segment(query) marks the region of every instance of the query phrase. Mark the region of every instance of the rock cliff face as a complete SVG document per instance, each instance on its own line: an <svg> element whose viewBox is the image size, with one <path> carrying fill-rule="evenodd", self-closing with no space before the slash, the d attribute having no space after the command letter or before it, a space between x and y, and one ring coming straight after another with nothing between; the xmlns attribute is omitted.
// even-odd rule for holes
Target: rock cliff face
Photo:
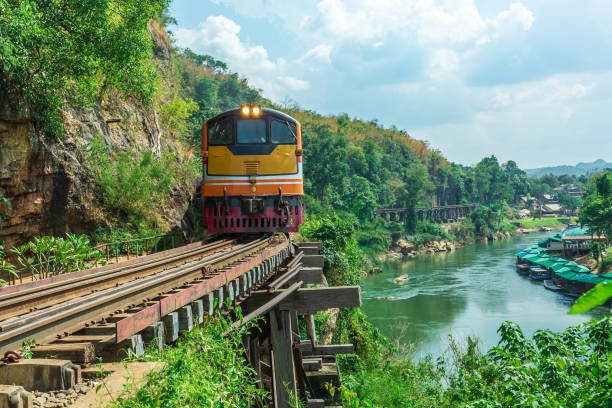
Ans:
<svg viewBox="0 0 612 408"><path fill-rule="evenodd" d="M0 231L0 239L5 238L5 247L9 248L26 242L36 235L61 235L66 232L83 233L108 224L101 209L101 201L88 164L81 149L94 137L100 135L104 143L113 150L120 150L132 147L140 150L149 149L158 154L168 151L177 151L177 146L164 137L165 132L154 109L146 109L136 102L123 100L116 96L109 97L92 108L80 108L66 107L62 113L65 125L65 134L62 138L48 137L35 130L27 112L13 110L10 99L0 90L0 193L10 199L12 207ZM191 188L177 187L168 199L168 206L162 210L162 217L169 227L180 226L191 197ZM155 54L161 64L167 63L170 56L168 44L163 37L153 36L156 42Z"/></svg>

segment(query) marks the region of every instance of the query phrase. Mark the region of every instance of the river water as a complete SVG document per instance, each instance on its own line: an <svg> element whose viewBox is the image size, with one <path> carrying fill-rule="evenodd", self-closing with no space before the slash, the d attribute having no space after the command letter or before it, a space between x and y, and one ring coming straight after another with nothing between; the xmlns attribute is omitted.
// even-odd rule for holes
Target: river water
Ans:
<svg viewBox="0 0 612 408"><path fill-rule="evenodd" d="M470 335L479 337L481 349L485 350L497 343L499 339L496 331L503 321L510 320L519 324L525 334L531 336L535 330L545 328L557 331L602 315L603 309L594 310L590 315L568 315L567 312L575 299L545 289L542 285L516 273L514 252L544 239L550 232L524 235L490 243L470 245L449 253L423 255L412 259L385 263L380 274L368 276L362 284L363 307L371 322L386 335L403 343L413 344L414 359L418 359L428 353L439 356L447 349L449 333L461 341ZM407 274L411 277L404 285L397 285L391 281L401 274ZM382 300L373 298L394 296L396 300Z"/></svg>

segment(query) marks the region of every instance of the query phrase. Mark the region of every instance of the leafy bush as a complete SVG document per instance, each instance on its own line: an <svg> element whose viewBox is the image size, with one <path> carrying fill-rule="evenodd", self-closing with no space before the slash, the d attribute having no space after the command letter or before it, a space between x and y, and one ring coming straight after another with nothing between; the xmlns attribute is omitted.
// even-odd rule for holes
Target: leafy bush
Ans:
<svg viewBox="0 0 612 408"><path fill-rule="evenodd" d="M448 237L446 233L439 225L432 223L428 221L420 222L416 225L416 233L428 234L442 238Z"/></svg>
<svg viewBox="0 0 612 408"><path fill-rule="evenodd" d="M360 248L373 257L376 253L388 251L391 243L391 239L393 234L399 235L399 232L390 232L390 229L385 226L383 221L379 219L375 220L375 221L365 225L355 231L355 236ZM394 226L397 224L390 224Z"/></svg>
<svg viewBox="0 0 612 408"><path fill-rule="evenodd" d="M460 222L453 225L450 230L449 233L453 240L457 242L470 242L474 240L474 226L470 218L465 218Z"/></svg>
<svg viewBox="0 0 612 408"><path fill-rule="evenodd" d="M146 359L164 362L163 368L149 373L145 384L131 395L132 388L126 385L127 391L111 406L118 408L174 407L214 407L225 408L261 406L268 397L267 392L256 388L256 379L254 371L244 356L242 346L242 335L246 333L247 328L234 331L227 337L223 335L230 322L221 318L210 320L201 327L196 327L177 342L176 346L166 348L160 355L149 348Z"/></svg>
<svg viewBox="0 0 612 408"><path fill-rule="evenodd" d="M382 359L376 366L368 366L359 361L340 365L344 384L357 393L360 399L378 407L428 407L432 406L445 407L607 407L612 401L612 322L609 315L597 321L590 321L558 333L547 330L538 330L531 339L526 338L520 328L512 322L504 322L498 330L501 338L498 344L485 353L479 352L477 340L468 338L466 346L461 347L451 338L447 361L442 357L434 363L429 357L413 365L410 361L391 358Z"/></svg>
<svg viewBox="0 0 612 408"><path fill-rule="evenodd" d="M98 228L92 235L92 239L99 245L107 243L116 243L116 245L109 245L108 250L111 257L120 254L127 254L129 249L129 253L133 255L137 254L141 255L146 251L153 252L157 247L157 251L174 248L181 244L180 233L177 232L165 234L163 230L147 228L143 223L139 223L128 228L120 227L114 227L110 229L102 228Z"/></svg>
<svg viewBox="0 0 612 408"><path fill-rule="evenodd" d="M75 235L67 232L66 238L50 237L51 236L35 237L33 241L9 250L17 256L18 261L27 272L31 273L33 280L37 276L41 279L78 270L84 269L92 263L101 259L101 254L90 245L90 239L85 235Z"/></svg>
<svg viewBox="0 0 612 408"><path fill-rule="evenodd" d="M323 250L322 250L326 265L325 272L331 286L354 285L358 284L361 279L362 263L364 257L359 249L354 236L354 227L351 223L336 216L331 217L321 218L312 217L308 218L300 228L300 232L305 238L322 242Z"/></svg>
<svg viewBox="0 0 612 408"><path fill-rule="evenodd" d="M184 175L191 170L180 164L172 153L166 153L157 159L151 151L140 152L131 150L111 154L104 145L100 137L95 137L89 145L88 158L93 167L96 184L100 185L102 199L109 209L115 210L118 214L131 221L139 229L143 228L137 225L143 221L147 228L159 221L157 209L165 204L168 195L177 183L188 182L190 178L195 178L195 174Z"/></svg>

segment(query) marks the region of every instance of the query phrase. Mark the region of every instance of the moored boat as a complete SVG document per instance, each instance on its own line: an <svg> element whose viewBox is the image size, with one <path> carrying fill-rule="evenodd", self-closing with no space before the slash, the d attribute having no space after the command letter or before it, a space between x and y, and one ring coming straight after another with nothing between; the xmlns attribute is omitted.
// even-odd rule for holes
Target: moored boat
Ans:
<svg viewBox="0 0 612 408"><path fill-rule="evenodd" d="M528 274L530 269L530 266L527 264L518 264L516 265L517 271L518 273L523 274Z"/></svg>
<svg viewBox="0 0 612 408"><path fill-rule="evenodd" d="M556 285L552 280L548 279L544 280L543 284L546 289L553 291L562 291L562 288Z"/></svg>
<svg viewBox="0 0 612 408"><path fill-rule="evenodd" d="M549 279L550 277L550 272L546 269L536 266L531 266L529 272L529 277L534 280L542 280Z"/></svg>

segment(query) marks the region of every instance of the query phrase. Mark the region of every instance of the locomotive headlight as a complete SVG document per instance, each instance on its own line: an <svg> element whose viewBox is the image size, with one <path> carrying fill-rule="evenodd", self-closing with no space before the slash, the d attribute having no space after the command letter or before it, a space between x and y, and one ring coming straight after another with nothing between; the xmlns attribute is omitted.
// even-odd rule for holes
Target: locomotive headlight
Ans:
<svg viewBox="0 0 612 408"><path fill-rule="evenodd" d="M255 115L259 115L261 111L260 107L258 106L253 106L252 109L252 113Z"/></svg>
<svg viewBox="0 0 612 408"><path fill-rule="evenodd" d="M244 115L248 115L250 112L250 108L247 106L243 106L241 109L242 114Z"/></svg>

